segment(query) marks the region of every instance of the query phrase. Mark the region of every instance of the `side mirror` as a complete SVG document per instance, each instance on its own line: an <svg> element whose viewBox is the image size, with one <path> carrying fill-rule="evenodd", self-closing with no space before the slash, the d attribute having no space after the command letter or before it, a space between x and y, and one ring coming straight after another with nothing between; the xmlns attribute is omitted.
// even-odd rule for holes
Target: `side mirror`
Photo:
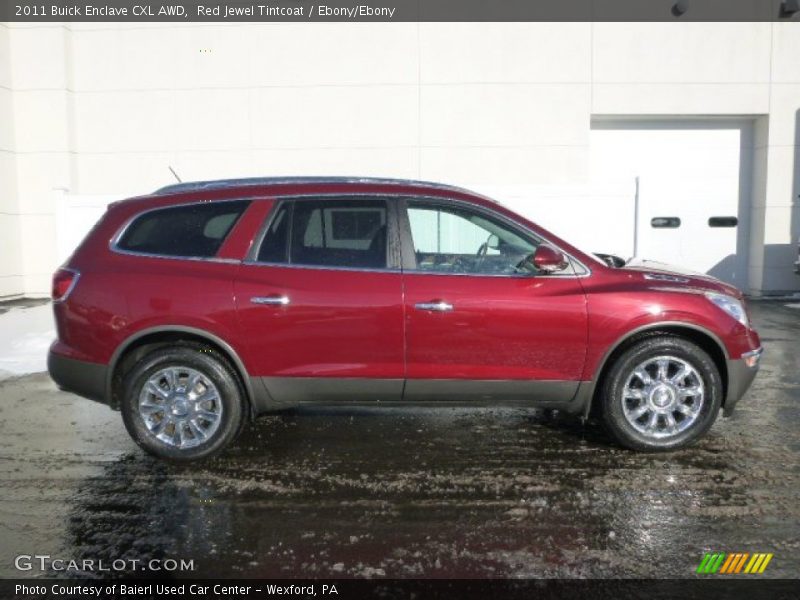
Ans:
<svg viewBox="0 0 800 600"><path fill-rule="evenodd" d="M500 238L496 235L493 234L488 237L487 244L488 248L494 250L498 250L500 246Z"/></svg>
<svg viewBox="0 0 800 600"><path fill-rule="evenodd" d="M570 265L566 257L562 252L551 246L542 243L536 250L529 260L537 270L547 273L552 273L564 270Z"/></svg>

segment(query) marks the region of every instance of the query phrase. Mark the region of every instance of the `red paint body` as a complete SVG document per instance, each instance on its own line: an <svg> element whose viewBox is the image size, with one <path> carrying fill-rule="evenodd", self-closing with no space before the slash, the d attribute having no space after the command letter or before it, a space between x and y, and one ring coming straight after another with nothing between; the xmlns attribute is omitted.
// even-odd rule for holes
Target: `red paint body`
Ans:
<svg viewBox="0 0 800 600"><path fill-rule="evenodd" d="M81 276L66 300L54 305L59 337L52 349L55 354L106 366L132 337L153 327L185 327L207 332L230 347L250 377L324 377L337 378L594 381L610 349L632 332L649 325L668 322L701 330L716 340L729 361L760 346L757 332L738 323L698 292L714 291L742 298L740 291L709 277L692 275L680 284L643 278L654 268L611 268L490 200L463 191L423 183L335 182L326 183L269 184L143 197L114 204L67 263ZM376 194L408 198L418 196L450 199L484 207L534 232L590 268L589 275L568 278L436 275L399 270L382 272L248 264L245 258L278 196ZM110 242L131 217L154 207L230 198L254 199L213 260L191 260L135 256L111 251ZM459 309L447 314L413 311L413 304L441 299L451 302ZM249 298L274 294L291 295L291 307L253 305Z"/></svg>

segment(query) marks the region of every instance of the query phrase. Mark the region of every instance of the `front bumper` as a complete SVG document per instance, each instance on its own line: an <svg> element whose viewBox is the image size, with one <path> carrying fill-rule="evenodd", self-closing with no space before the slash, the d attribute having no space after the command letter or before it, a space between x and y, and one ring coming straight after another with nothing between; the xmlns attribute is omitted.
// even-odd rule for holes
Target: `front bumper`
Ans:
<svg viewBox="0 0 800 600"><path fill-rule="evenodd" d="M106 395L107 369L106 365L83 361L68 357L50 350L48 357L48 372L55 383L61 389L98 402L109 404Z"/></svg>
<svg viewBox="0 0 800 600"><path fill-rule="evenodd" d="M726 397L723 412L723 416L730 416L739 400L749 388L757 373L760 365L760 360L763 353L763 347L758 348L743 354L740 359L727 360L728 384Z"/></svg>

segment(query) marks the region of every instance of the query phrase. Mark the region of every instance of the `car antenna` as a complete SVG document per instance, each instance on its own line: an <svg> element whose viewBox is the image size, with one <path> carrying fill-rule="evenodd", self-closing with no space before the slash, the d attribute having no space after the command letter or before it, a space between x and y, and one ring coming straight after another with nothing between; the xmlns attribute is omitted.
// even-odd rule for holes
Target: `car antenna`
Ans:
<svg viewBox="0 0 800 600"><path fill-rule="evenodd" d="M171 165L168 165L168 167L170 171L178 182L178 183L182 183L182 181L178 174L176 172L172 167Z"/></svg>

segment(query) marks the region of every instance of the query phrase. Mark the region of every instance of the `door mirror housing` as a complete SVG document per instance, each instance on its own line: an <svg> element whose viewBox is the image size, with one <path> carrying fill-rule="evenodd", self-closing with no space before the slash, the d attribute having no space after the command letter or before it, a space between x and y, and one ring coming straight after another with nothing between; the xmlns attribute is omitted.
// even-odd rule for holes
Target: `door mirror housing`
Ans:
<svg viewBox="0 0 800 600"><path fill-rule="evenodd" d="M559 250L547 244L541 244L529 258L529 260L538 271L546 273L553 273L564 270L569 266L569 262L566 256Z"/></svg>

